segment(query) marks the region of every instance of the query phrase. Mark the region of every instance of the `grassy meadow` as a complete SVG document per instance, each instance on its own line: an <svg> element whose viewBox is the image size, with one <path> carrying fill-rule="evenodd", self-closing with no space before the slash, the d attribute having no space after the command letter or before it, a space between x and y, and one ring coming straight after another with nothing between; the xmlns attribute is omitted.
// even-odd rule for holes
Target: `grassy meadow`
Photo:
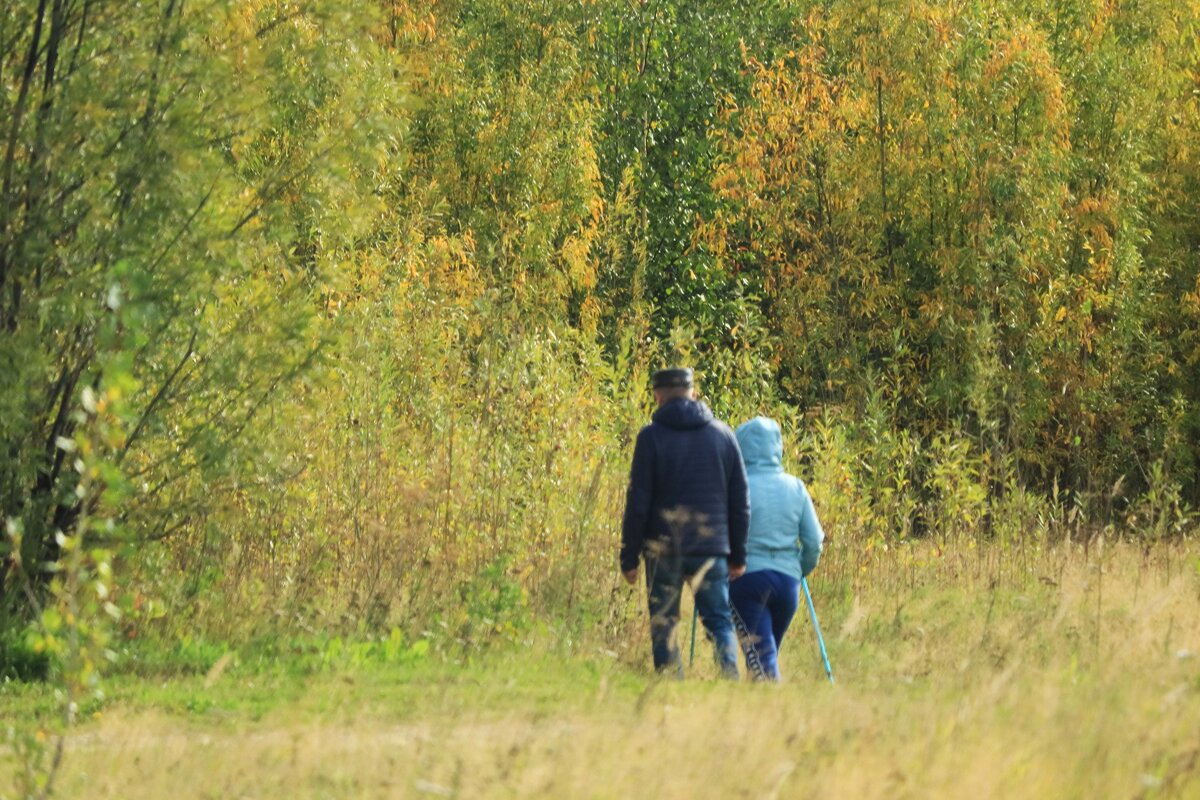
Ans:
<svg viewBox="0 0 1200 800"><path fill-rule="evenodd" d="M807 619L798 617L781 654L787 683L777 686L717 681L706 642L698 641L696 664L683 683L657 680L650 672L641 614L623 640L567 648L545 627L510 645L472 652L380 642L298 641L272 651L253 646L184 664L163 653L154 666L129 664L107 683L107 698L81 709L83 721L68 734L55 794L63 798L440 797L1187 798L1200 794L1200 555L1193 542L1147 549L1136 544L1062 544L1026 554L1023 563L996 549L955 548L955 555L927 543L884 554L851 576L832 569L812 582L837 683L826 682ZM0 715L10 720L54 705L45 685L10 684L0 690ZM0 786L11 787L15 759L4 758Z"/></svg>

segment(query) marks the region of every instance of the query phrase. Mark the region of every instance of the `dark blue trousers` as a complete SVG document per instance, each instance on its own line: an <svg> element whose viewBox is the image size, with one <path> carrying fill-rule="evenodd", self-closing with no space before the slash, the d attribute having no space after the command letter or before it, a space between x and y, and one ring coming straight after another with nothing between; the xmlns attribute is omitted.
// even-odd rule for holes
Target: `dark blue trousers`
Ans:
<svg viewBox="0 0 1200 800"><path fill-rule="evenodd" d="M653 658L656 670L678 678L683 678L683 667L676 636L680 613L680 600L685 583L692 585L696 610L714 646L716 660L724 678L738 679L737 644L728 591L729 585L727 559L723 556L687 555L669 555L655 558L647 555L645 559Z"/></svg>
<svg viewBox="0 0 1200 800"><path fill-rule="evenodd" d="M798 607L799 580L777 570L759 570L747 573L729 584L729 593L734 612L734 620L750 674L756 680L779 680L778 649Z"/></svg>

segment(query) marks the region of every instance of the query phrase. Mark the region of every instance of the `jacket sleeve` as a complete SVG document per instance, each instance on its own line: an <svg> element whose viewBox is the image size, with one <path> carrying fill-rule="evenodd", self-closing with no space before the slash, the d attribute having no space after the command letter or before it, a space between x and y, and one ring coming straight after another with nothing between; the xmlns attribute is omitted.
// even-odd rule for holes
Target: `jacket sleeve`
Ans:
<svg viewBox="0 0 1200 800"><path fill-rule="evenodd" d="M638 565L643 548L653 500L654 472L654 443L647 426L639 434L636 441L626 496L626 502L622 528L622 542L619 557L620 567L623 572L635 569Z"/></svg>
<svg viewBox="0 0 1200 800"><path fill-rule="evenodd" d="M731 458L732 464L728 484L728 516L730 555L727 561L731 567L745 566L746 560L746 546L751 512L750 505L747 474L741 452L735 437L730 433L730 440L733 453Z"/></svg>
<svg viewBox="0 0 1200 800"><path fill-rule="evenodd" d="M799 555L801 574L806 577L817 565L822 549L824 533L817 515L811 498L803 482L796 478L799 491L801 507L799 530L800 551Z"/></svg>

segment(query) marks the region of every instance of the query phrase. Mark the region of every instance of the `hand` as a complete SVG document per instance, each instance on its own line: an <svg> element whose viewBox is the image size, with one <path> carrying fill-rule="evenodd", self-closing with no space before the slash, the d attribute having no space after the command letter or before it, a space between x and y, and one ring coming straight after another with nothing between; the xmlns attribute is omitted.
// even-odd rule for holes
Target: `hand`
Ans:
<svg viewBox="0 0 1200 800"><path fill-rule="evenodd" d="M729 580L735 580L743 576L745 572L745 565L735 567L731 566L729 569Z"/></svg>
<svg viewBox="0 0 1200 800"><path fill-rule="evenodd" d="M636 567L623 573L624 578L629 585L635 585L637 580L639 569Z"/></svg>

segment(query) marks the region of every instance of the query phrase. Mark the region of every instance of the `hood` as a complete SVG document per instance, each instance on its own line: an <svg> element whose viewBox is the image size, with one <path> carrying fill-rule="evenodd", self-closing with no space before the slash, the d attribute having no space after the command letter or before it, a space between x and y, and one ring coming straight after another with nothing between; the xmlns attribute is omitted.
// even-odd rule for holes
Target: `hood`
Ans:
<svg viewBox="0 0 1200 800"><path fill-rule="evenodd" d="M656 410L652 417L653 421L673 429L684 430L699 428L711 422L714 418L709 408L703 402L681 397L670 400Z"/></svg>
<svg viewBox="0 0 1200 800"><path fill-rule="evenodd" d="M759 416L737 427L736 436L747 469L770 470L782 470L782 439L780 427L774 420Z"/></svg>

